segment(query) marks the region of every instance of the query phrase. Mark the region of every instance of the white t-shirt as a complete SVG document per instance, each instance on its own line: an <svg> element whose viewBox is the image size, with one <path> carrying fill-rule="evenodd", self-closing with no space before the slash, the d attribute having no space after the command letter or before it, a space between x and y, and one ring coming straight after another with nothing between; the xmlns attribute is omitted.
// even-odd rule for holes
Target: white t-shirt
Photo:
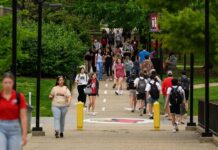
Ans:
<svg viewBox="0 0 218 150"><path fill-rule="evenodd" d="M185 100L185 93L182 87L180 85L179 87L177 86L171 86L173 87L169 87L167 90L167 95L170 95L172 90L172 88L177 88L178 87L178 91L182 94L183 94L184 102Z"/></svg>
<svg viewBox="0 0 218 150"><path fill-rule="evenodd" d="M81 73L77 75L75 81L78 82L78 85L87 85L89 79L88 75L84 73L82 75Z"/></svg>
<svg viewBox="0 0 218 150"><path fill-rule="evenodd" d="M150 82L151 84L155 84L153 83L156 81L152 80L148 83L147 82L146 88L146 92L150 92L151 88ZM156 85L159 91L161 91L161 86L159 82L156 82Z"/></svg>
<svg viewBox="0 0 218 150"><path fill-rule="evenodd" d="M69 89L65 86L56 86L54 87L53 87L50 94L53 96L54 96L52 101L52 105L55 106L66 106L68 102L68 99L71 95L71 93Z"/></svg>
<svg viewBox="0 0 218 150"><path fill-rule="evenodd" d="M103 59L102 55L98 54L96 54L96 62L103 62Z"/></svg>
<svg viewBox="0 0 218 150"><path fill-rule="evenodd" d="M139 77L135 79L134 82L134 86L137 88L138 87L139 79L144 79L146 84L147 84L147 80L142 77ZM136 93L137 94L138 94L137 90ZM146 87L145 90L146 92Z"/></svg>

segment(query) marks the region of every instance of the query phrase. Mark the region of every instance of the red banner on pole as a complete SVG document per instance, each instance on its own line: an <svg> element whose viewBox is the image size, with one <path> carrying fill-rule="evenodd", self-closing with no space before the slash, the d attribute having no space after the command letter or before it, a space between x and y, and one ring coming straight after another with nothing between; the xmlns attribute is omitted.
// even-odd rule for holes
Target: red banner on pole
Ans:
<svg viewBox="0 0 218 150"><path fill-rule="evenodd" d="M150 32L159 32L158 18L158 16L159 18L158 13L151 13L150 16Z"/></svg>

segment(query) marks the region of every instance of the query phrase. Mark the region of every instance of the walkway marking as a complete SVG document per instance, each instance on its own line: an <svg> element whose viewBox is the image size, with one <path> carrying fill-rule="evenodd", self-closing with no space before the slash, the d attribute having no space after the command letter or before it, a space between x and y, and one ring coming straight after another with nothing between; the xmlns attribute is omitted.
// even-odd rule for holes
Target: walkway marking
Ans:
<svg viewBox="0 0 218 150"><path fill-rule="evenodd" d="M108 93L106 89L104 92L105 95Z"/></svg>
<svg viewBox="0 0 218 150"><path fill-rule="evenodd" d="M105 85L106 89L108 86L107 82Z"/></svg>
<svg viewBox="0 0 218 150"><path fill-rule="evenodd" d="M105 97L103 100L103 103L107 103L105 102L107 101Z"/></svg>
<svg viewBox="0 0 218 150"><path fill-rule="evenodd" d="M89 123L105 124L146 124L153 123L153 120L147 119L131 118L92 118L88 119L85 119L84 122Z"/></svg>
<svg viewBox="0 0 218 150"><path fill-rule="evenodd" d="M102 107L102 111L105 111L105 107Z"/></svg>

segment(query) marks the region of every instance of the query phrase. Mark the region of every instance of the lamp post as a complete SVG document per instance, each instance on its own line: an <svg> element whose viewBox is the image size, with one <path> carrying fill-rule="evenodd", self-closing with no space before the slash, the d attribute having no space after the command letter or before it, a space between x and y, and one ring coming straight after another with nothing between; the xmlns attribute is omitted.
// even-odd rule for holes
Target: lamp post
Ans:
<svg viewBox="0 0 218 150"><path fill-rule="evenodd" d="M48 5L49 7L58 8L62 6L61 4L54 4L44 3L44 0L37 0L38 6L38 34L37 51L37 81L36 98L36 124L34 128L32 130L33 136L45 136L45 132L43 132L43 128L41 127L40 126L40 98L41 92L40 94L41 78L41 65L42 47L42 10L44 5L47 6Z"/></svg>
<svg viewBox="0 0 218 150"><path fill-rule="evenodd" d="M16 80L17 64L16 66L17 60L17 54L16 56L17 50L17 0L13 0L12 3L12 72L15 78L14 87L15 91L16 89Z"/></svg>
<svg viewBox="0 0 218 150"><path fill-rule="evenodd" d="M187 123L187 127L196 127L196 124L193 120L193 102L194 96L193 98L194 94L193 96L194 92L194 86L193 88L194 82L194 55L192 52L190 55L190 121L191 122Z"/></svg>
<svg viewBox="0 0 218 150"><path fill-rule="evenodd" d="M39 0L37 1L38 3L38 34L37 51L37 81L36 98L36 126L32 129L33 131L33 135L37 135L44 136L45 134L42 127L40 127L40 91L41 69L41 62L42 46L42 10L43 0ZM35 133L37 134L34 134Z"/></svg>
<svg viewBox="0 0 218 150"><path fill-rule="evenodd" d="M209 40L210 36L209 31L209 0L205 0L205 103L204 107L205 111L204 110L205 114L205 130L203 134L202 132L202 137L211 137L212 135L212 134L209 130L209 62L210 60L209 55Z"/></svg>

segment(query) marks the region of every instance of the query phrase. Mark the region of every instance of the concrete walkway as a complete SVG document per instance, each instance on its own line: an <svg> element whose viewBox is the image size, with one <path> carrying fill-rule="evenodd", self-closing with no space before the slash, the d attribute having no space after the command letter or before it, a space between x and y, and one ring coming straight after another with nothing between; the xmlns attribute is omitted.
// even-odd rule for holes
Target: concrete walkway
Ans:
<svg viewBox="0 0 218 150"><path fill-rule="evenodd" d="M175 150L173 149L182 150L217 150L216 146L210 143L199 143L199 136L197 133L184 130L185 126L180 126L180 132L175 134L171 132L171 126L170 122L162 117L161 122L161 131L153 131L153 123L137 124L107 124L89 123L85 123L83 131L76 131L76 122L75 101L74 101L72 105L69 110L66 120L66 124L65 139L54 139L53 122L53 118L42 118L41 121L43 128L46 133L46 137L33 137L29 136L29 141L28 145L24 147L24 150L70 150L74 149L79 150L133 150L137 149L148 150ZM127 109L129 106L128 92L126 90L122 96L117 96L114 94L114 90L112 90L112 82L101 82L100 87L100 95L97 99L96 107L97 115L93 116L85 113L85 119L89 119L110 118L131 118L146 119L148 116L139 117L139 112L132 113ZM75 98L76 100L77 95L75 90L74 93Z"/></svg>
<svg viewBox="0 0 218 150"><path fill-rule="evenodd" d="M205 84L196 84L195 86L194 84L194 89L198 89L205 88ZM218 83L210 83L210 87L217 87L218 85Z"/></svg>

